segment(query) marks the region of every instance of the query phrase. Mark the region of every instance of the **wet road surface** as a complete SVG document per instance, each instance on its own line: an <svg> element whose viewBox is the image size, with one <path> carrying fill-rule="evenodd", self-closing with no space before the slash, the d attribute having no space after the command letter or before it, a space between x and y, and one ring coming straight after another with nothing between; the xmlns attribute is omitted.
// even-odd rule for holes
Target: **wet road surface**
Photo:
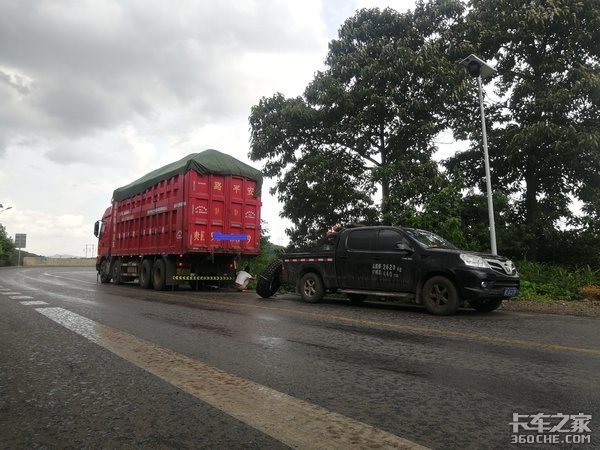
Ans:
<svg viewBox="0 0 600 450"><path fill-rule="evenodd" d="M281 295L265 301L252 292L147 291L133 285L97 285L95 272L88 268L13 268L0 270L0 448L118 447L171 448L408 448L418 445L433 448L507 448L520 436L532 436L539 444L514 446L529 448L598 448L600 444L600 321L596 319L501 312L486 314L465 310L453 317L435 317L416 307L385 304L353 306L343 300L332 299L317 305L303 304L296 295ZM524 431L513 433L514 413L528 416L518 420L535 429L529 415L591 415L590 432L573 433ZM554 434L563 441L567 435L583 441L583 445L545 444L538 438ZM542 429L557 418L542 416Z"/></svg>

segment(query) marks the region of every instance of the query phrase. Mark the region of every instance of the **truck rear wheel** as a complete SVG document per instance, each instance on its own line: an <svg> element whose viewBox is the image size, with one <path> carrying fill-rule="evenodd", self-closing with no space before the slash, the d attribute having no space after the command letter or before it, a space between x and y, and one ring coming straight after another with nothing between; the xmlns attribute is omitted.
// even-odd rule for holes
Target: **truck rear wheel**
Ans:
<svg viewBox="0 0 600 450"><path fill-rule="evenodd" d="M155 290L163 290L165 286L166 282L166 269L165 262L161 259L155 260L152 270L152 283Z"/></svg>
<svg viewBox="0 0 600 450"><path fill-rule="evenodd" d="M148 289L152 287L152 264L149 259L145 259L142 263L140 270L140 286L145 289Z"/></svg>
<svg viewBox="0 0 600 450"><path fill-rule="evenodd" d="M458 309L460 305L457 291L452 281L445 277L441 276L434 276L424 283L422 297L424 305L429 312L436 315L450 315L455 313Z"/></svg>
<svg viewBox="0 0 600 450"><path fill-rule="evenodd" d="M300 285L300 291L302 298L305 302L312 303L316 303L322 300L324 296L324 288L323 283L319 275L313 272L309 272L304 275L301 280Z"/></svg>
<svg viewBox="0 0 600 450"><path fill-rule="evenodd" d="M276 260L269 265L259 276L257 282L256 291L262 298L269 298L275 294L281 285L280 277L282 264L283 264L281 260Z"/></svg>

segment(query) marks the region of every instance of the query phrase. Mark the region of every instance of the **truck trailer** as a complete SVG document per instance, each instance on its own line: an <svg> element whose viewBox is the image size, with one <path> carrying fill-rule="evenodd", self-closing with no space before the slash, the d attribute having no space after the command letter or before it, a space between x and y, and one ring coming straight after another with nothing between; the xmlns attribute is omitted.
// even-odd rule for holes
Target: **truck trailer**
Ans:
<svg viewBox="0 0 600 450"><path fill-rule="evenodd" d="M234 277L239 256L256 256L260 251L260 220L262 176L261 172L227 154L212 149L190 155L151 172L133 182L114 191L111 204L94 227L94 233L98 240L98 252L96 267L101 282L117 284L139 280L140 287L159 290L188 283L193 287L198 287L204 283L227 285Z"/></svg>

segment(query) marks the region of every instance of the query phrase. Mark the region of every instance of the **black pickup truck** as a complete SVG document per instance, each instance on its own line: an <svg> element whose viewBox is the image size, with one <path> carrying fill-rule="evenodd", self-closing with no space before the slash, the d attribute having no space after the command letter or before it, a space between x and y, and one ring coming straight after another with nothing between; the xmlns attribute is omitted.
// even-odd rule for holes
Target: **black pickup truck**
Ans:
<svg viewBox="0 0 600 450"><path fill-rule="evenodd" d="M443 238L433 233L418 229L382 226L363 226L343 229L339 232L330 234L324 243L316 251L305 253L289 253L270 265L259 277L257 284L257 293L265 298L272 296L282 283L297 287L304 301L313 303L321 300L327 292L344 292L352 302L364 301L368 296L405 297L425 306L431 314L446 315L455 313L459 307L469 305L479 311L492 311L500 306L503 300L517 295L520 284L519 275L513 263L505 257L460 250Z"/></svg>

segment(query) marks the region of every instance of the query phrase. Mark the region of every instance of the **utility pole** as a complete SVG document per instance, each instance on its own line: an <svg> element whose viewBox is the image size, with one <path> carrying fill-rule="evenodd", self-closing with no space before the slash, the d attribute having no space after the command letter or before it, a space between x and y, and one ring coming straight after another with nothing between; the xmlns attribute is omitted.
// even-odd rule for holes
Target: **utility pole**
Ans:
<svg viewBox="0 0 600 450"><path fill-rule="evenodd" d="M85 252L85 257L88 258L88 249L90 252L92 258L94 255L94 250L95 246L92 244L85 244L84 250Z"/></svg>

